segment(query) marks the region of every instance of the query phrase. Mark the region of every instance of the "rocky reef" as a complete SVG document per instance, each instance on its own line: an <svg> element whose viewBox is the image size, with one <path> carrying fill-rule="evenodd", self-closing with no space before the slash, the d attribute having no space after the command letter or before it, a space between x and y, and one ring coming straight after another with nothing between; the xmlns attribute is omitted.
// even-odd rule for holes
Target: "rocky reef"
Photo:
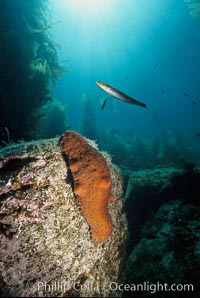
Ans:
<svg viewBox="0 0 200 298"><path fill-rule="evenodd" d="M168 291L156 292L156 283L171 285L192 285L193 289L181 291L182 297L199 297L197 292L199 283L200 245L199 223L200 211L199 190L200 170L193 162L181 161L182 167L169 166L133 171L123 168L123 189L121 176L118 169L112 165L109 155L99 152L96 144L75 132L69 131L59 139L54 139L20 144L2 148L0 153L0 296L66 296L91 297L124 296L147 297L153 293L157 297L168 297ZM144 285L155 286L142 291L136 289L137 285ZM174 291L173 297L180 297L179 291ZM131 286L133 291L127 291Z"/></svg>
<svg viewBox="0 0 200 298"><path fill-rule="evenodd" d="M129 292L125 293L130 297L132 293L136 297L149 297L153 294L157 297L199 297L200 253L200 199L200 188L199 184L200 178L200 169L191 162L184 162L182 168L177 168L173 167L152 169L135 172L124 171L124 177L127 187L125 205L131 238L128 249L129 258L127 264L127 284L142 285L138 291L134 289L134 293ZM174 285L173 292L169 293L171 285ZM163 285L166 285L167 290L163 290ZM160 284L159 290L157 284Z"/></svg>
<svg viewBox="0 0 200 298"><path fill-rule="evenodd" d="M112 232L107 240L99 243L95 242L91 237L90 228L82 213L80 203L74 195L72 187L72 182L57 139L31 142L6 147L0 150L0 184L1 188L0 196L0 296L79 296L98 296L105 297L111 294L110 282L120 282L123 278L122 269L125 258L125 248L127 237L127 225L123 210L121 177L118 171L104 155L110 174L112 185L112 193L116 199L108 204L109 213L112 219ZM111 296L120 296L119 291L114 291ZM86 140L92 146L97 150L96 144Z"/></svg>

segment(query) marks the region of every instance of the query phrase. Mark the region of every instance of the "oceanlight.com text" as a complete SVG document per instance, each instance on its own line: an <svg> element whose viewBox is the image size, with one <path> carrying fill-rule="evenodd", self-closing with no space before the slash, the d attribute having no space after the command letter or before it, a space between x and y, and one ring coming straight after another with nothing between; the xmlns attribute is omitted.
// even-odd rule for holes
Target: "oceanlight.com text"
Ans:
<svg viewBox="0 0 200 298"><path fill-rule="evenodd" d="M194 287L193 284L172 284L170 285L166 283L161 283L158 281L159 282L155 283L144 282L140 284L119 284L115 282L111 282L109 287L111 291L115 291L132 292L149 292L153 294L153 293L160 292L165 292L163 291L170 292L192 292L194 291Z"/></svg>
<svg viewBox="0 0 200 298"><path fill-rule="evenodd" d="M43 290L45 292L56 292L56 291L65 293L70 290L73 290L77 292L84 291L91 293L95 292L99 293L105 289L108 290L108 289L112 292L118 291L125 292L148 292L152 294L159 292L193 292L194 288L193 284L172 284L170 285L166 283L159 283L161 282L154 283L144 282L140 284L123 284L115 282L111 282L106 285L102 288L98 285L96 285L92 282L87 282L81 285L80 282L76 282L73 284L68 283L65 281L55 282L50 283L44 282L37 282L37 291Z"/></svg>

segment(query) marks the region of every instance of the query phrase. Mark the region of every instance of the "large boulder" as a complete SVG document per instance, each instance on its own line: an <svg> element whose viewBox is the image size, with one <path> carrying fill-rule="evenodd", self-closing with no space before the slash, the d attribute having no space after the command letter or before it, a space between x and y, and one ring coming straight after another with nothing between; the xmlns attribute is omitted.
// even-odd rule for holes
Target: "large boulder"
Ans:
<svg viewBox="0 0 200 298"><path fill-rule="evenodd" d="M122 269L125 257L125 248L127 236L127 226L125 216L122 211L122 186L120 174L107 158L112 181L112 193L116 199L108 204L109 208L109 213L112 219L112 231L110 237L105 241L98 243L91 237L90 228L82 213L80 203L75 196L72 190L72 182L57 139L32 142L7 147L0 150L0 264L0 296L106 296L110 295L117 296L121 295L116 291L111 293L110 282L119 282L123 279ZM98 150L95 144L87 141Z"/></svg>

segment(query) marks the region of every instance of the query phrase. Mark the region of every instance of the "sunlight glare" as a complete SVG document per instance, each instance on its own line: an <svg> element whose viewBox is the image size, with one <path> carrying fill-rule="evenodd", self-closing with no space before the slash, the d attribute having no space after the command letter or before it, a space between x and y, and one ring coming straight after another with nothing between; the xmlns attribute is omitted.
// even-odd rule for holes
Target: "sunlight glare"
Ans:
<svg viewBox="0 0 200 298"><path fill-rule="evenodd" d="M107 10L109 6L110 2L110 0L63 0L63 4L65 4L65 6L79 13L81 13L87 15L97 14L100 10L103 11Z"/></svg>

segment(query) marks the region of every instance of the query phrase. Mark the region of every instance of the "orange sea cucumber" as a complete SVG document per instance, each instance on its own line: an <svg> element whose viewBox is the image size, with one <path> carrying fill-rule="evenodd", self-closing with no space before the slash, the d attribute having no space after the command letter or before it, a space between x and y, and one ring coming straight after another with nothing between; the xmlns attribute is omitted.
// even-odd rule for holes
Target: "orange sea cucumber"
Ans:
<svg viewBox="0 0 200 298"><path fill-rule="evenodd" d="M97 242L103 242L110 236L112 229L112 220L108 210L108 202L115 199L111 192L111 180L109 167L103 155L93 147L79 134L73 131L68 131L61 137L60 141L63 151L63 153L67 159L68 165L71 171L74 185L73 188L75 194L78 198L82 209L83 215L91 228L92 238Z"/></svg>

